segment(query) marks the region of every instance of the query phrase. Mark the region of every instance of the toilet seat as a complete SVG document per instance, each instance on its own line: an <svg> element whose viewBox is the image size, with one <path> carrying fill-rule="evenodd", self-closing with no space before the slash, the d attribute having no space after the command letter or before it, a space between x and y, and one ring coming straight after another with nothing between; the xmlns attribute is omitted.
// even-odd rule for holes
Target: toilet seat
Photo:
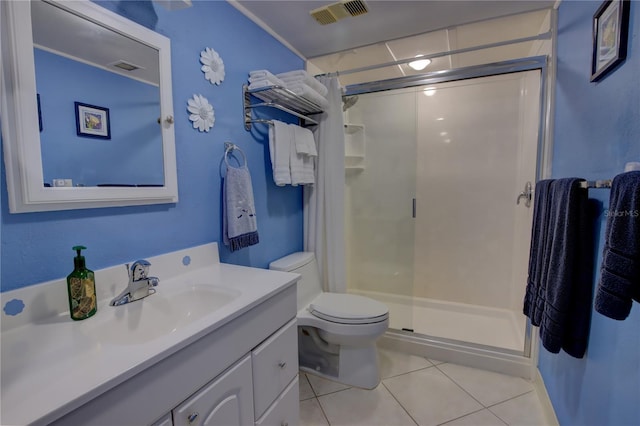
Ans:
<svg viewBox="0 0 640 426"><path fill-rule="evenodd" d="M369 324L384 321L388 319L388 310L387 306L379 302L369 298L361 296L349 294L327 293L320 293L310 304L308 309L311 314L319 318L329 321L344 324Z"/></svg>

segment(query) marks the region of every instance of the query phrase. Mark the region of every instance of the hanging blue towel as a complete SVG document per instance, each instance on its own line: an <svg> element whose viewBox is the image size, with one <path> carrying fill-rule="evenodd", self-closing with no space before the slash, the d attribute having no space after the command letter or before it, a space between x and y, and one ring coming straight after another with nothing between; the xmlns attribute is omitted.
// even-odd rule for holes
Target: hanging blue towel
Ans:
<svg viewBox="0 0 640 426"><path fill-rule="evenodd" d="M579 358L583 357L587 346L590 325L592 290L593 231L587 189L581 187L582 178L566 178L555 180L538 182L536 186L536 205L534 209L535 216L533 226L528 281L524 304L524 312L531 320L532 324L540 327L541 342L549 352L558 353L561 349L570 355Z"/></svg>
<svg viewBox="0 0 640 426"><path fill-rule="evenodd" d="M232 252L258 243L259 239L257 228L257 223L251 179L249 171L246 164L246 158L243 166L239 167L233 167L229 165L228 156L230 149L226 149L225 153L226 173L223 184L223 242Z"/></svg>
<svg viewBox="0 0 640 426"><path fill-rule="evenodd" d="M632 299L640 303L640 171L633 171L618 175L613 179L606 227L600 280L596 291L595 306L596 311L612 319L623 320L629 315L632 305Z"/></svg>
<svg viewBox="0 0 640 426"><path fill-rule="evenodd" d="M528 276L523 312L529 318L534 326L539 326L544 308L545 283L542 280L542 273L544 270L544 249L547 238L550 218L549 216L551 196L550 186L553 180L541 180L535 184L534 208L531 239L530 250Z"/></svg>

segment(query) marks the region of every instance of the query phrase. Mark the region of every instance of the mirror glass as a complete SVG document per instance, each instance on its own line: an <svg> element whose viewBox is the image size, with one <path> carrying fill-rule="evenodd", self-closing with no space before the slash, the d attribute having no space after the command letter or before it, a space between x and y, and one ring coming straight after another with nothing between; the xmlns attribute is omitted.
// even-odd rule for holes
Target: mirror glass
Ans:
<svg viewBox="0 0 640 426"><path fill-rule="evenodd" d="M154 48L54 5L35 0L31 5L32 32L44 186L105 187L164 186L163 156L160 97L159 51Z"/></svg>

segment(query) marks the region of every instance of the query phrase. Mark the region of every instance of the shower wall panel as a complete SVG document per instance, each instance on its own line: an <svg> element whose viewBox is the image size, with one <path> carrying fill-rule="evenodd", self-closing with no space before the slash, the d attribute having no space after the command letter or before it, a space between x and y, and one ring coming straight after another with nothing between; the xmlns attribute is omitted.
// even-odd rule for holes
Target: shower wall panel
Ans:
<svg viewBox="0 0 640 426"><path fill-rule="evenodd" d="M399 91L374 93L359 97L358 103L349 110L345 122L364 125L366 140L364 170L349 170L346 177L347 187L345 204L349 210L347 216L347 265L350 290L364 290L407 295L413 295L414 223L412 216L412 202L415 192L416 107L414 93L410 89Z"/></svg>

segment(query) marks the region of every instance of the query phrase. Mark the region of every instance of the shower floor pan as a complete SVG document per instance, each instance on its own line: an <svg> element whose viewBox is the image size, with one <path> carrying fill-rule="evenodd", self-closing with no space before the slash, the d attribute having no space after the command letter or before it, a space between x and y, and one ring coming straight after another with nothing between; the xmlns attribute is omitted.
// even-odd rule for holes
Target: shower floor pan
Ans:
<svg viewBox="0 0 640 426"><path fill-rule="evenodd" d="M416 333L444 339L504 349L515 352L523 352L526 319L523 314L509 310L422 298L415 298L384 293L363 291L353 291L348 292L373 298L384 303L389 307L390 329L403 330L410 330Z"/></svg>

